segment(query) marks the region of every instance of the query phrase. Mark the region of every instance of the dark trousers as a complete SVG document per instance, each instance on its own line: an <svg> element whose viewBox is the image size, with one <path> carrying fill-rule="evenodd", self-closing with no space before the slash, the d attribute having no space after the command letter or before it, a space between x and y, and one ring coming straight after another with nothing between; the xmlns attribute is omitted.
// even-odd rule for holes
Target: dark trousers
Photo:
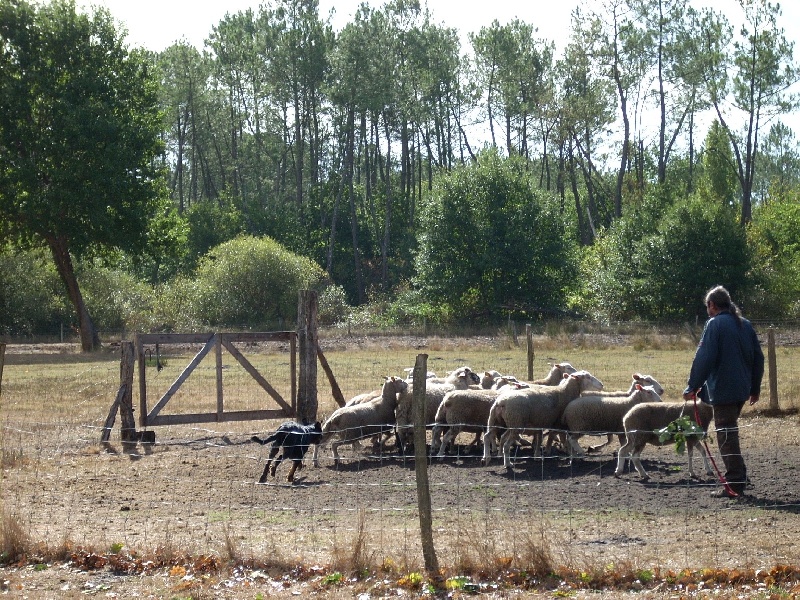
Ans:
<svg viewBox="0 0 800 600"><path fill-rule="evenodd" d="M735 491L740 492L744 490L747 479L746 466L740 450L738 419L744 404L744 403L713 405L713 413L718 445L726 469L725 478Z"/></svg>

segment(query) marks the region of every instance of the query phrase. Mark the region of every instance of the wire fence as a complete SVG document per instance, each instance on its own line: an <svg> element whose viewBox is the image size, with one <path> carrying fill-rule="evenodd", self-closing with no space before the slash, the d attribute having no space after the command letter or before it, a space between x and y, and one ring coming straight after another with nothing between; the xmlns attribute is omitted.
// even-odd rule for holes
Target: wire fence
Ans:
<svg viewBox="0 0 800 600"><path fill-rule="evenodd" d="M422 566L414 455L399 453L392 443L380 452L365 438L361 448L341 447L341 462L335 466L329 445L320 452L320 467L311 464L312 447L292 485L284 481L290 465L282 464L266 484L257 484L270 449L251 442L251 436L269 434L280 422L250 422L157 427L155 444L124 448L115 430L110 451L99 444L103 423L119 383L118 357L10 354L6 358L0 409L2 421L3 511L18 520L32 540L52 546L76 544L103 550L116 546L174 554L215 554L243 558L281 556L310 565L329 565L344 557L413 572ZM674 446L648 447L641 456L652 480L643 483L628 465L620 478L614 477L616 441L600 454L572 460L562 452L538 459L527 445L517 448L509 471L496 456L485 466L481 461L483 446L471 447L472 434L460 434L453 452L444 459L431 458L428 465L436 549L440 563L456 571L503 564L523 568L546 564L601 570L614 563L645 569L677 569L709 566L758 568L800 563L800 428L796 411L800 387L800 351L793 345L778 346L781 415L748 408L740 422L743 452L753 485L741 501L712 499L715 476L705 476L696 456L697 481L687 474L687 457L676 453ZM465 363L523 374L524 356L512 343L478 347L429 340L425 348L395 348L384 339L381 343L326 352L347 398L375 387L387 374L401 374L421 349L430 355L429 365L441 372ZM622 354L612 347L555 349L540 343L536 368L541 375L550 361L565 359L602 377L608 386L625 387L634 371L654 373L667 391L665 400L676 400L693 354L684 348L645 349ZM232 361L225 361L226 401L244 410L264 404L247 375ZM174 410L192 411L214 394L211 365L200 364L195 381L176 395ZM168 388L184 365L185 355L165 356L161 371L153 370L153 390ZM259 352L258 359L267 379L285 371L286 354L278 349ZM320 412L330 414L336 407L320 382ZM720 463L712 425L710 449ZM288 383L271 379L281 392ZM582 438L584 447L601 438Z"/></svg>

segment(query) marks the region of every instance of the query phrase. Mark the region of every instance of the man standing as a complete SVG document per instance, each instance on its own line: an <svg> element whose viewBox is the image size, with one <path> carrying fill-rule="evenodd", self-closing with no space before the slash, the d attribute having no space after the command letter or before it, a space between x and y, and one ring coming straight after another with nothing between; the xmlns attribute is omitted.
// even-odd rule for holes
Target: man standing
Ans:
<svg viewBox="0 0 800 600"><path fill-rule="evenodd" d="M751 405L759 400L761 383L764 371L764 356L757 336L750 322L742 317L739 309L732 301L729 293L723 286L715 286L705 296L706 308L709 319L706 324L692 364L687 386L683 395L684 399L693 399L700 389L700 399L712 405L716 432L719 449L726 468L725 477L729 485L712 492L714 497L731 498L743 495L747 480L746 466L740 450L738 420L741 411L748 398Z"/></svg>

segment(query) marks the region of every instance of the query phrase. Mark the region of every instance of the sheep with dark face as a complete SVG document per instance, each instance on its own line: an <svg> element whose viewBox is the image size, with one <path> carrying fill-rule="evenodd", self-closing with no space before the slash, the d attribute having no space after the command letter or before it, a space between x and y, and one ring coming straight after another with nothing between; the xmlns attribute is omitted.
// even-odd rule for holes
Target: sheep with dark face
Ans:
<svg viewBox="0 0 800 600"><path fill-rule="evenodd" d="M491 458L491 443L495 436L502 431L500 440L503 453L504 465L507 469L511 469L510 450L513 443L519 440L521 434L534 435L534 456L540 456L541 435L543 430L552 428L558 424L567 405L584 391L595 390L602 390L603 385L601 381L586 371L578 371L571 374L565 374L559 386L537 386L525 389L514 389L501 393L491 406L486 432L484 438L484 450L483 463L488 465Z"/></svg>
<svg viewBox="0 0 800 600"><path fill-rule="evenodd" d="M670 439L662 442L657 432L685 415L691 417L706 433L713 416L713 410L711 405L701 402L696 403L697 415L695 413L695 404L692 400L683 402L667 402L638 404L630 409L623 419L623 424L626 440L618 452L618 461L614 476L619 477L624 471L625 462L629 457L642 480L646 481L650 478L640 461L640 454L647 444L661 446L673 443ZM697 478L693 466L693 450L699 447L707 475L713 474L707 454L701 439L695 436L688 436L686 442L689 466L689 473L692 478Z"/></svg>
<svg viewBox="0 0 800 600"><path fill-rule="evenodd" d="M395 411L398 400L398 395L406 391L408 385L406 381L397 377L388 377L383 385L381 396L359 403L338 408L325 422L322 426L322 434L319 442L315 447L313 458L314 466L319 466L319 449L333 438L337 438L331 444L335 464L339 463L338 447L344 444L349 444L359 440L393 431L395 424Z"/></svg>

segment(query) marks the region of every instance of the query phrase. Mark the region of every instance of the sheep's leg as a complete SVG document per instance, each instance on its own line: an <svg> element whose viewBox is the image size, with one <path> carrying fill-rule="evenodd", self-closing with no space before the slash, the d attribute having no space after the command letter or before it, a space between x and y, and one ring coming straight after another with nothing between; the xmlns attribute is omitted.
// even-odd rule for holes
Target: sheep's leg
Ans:
<svg viewBox="0 0 800 600"><path fill-rule="evenodd" d="M614 475L616 478L623 474L625 463L629 456L633 447L633 443L631 439L624 444L620 448L618 452L617 462L617 466Z"/></svg>
<svg viewBox="0 0 800 600"><path fill-rule="evenodd" d="M511 469L512 467L510 457L510 449L514 441L519 440L519 433L513 430L509 429L501 437L501 441L503 453L503 464L506 469Z"/></svg>
<svg viewBox="0 0 800 600"><path fill-rule="evenodd" d="M276 470L283 459L284 458L284 454L283 453L273 462L270 473L274 478L276 471Z"/></svg>
<svg viewBox="0 0 800 600"><path fill-rule="evenodd" d="M613 440L614 433L608 433L606 441L603 443L591 446L586 451L590 453L599 452L603 448L610 444ZM624 442L620 439L620 445ZM622 436L619 437L622 438Z"/></svg>
<svg viewBox="0 0 800 600"><path fill-rule="evenodd" d="M445 457L448 448L454 438L453 431L453 427L447 429L441 439L438 448L438 456L441 458ZM432 446L432 454L433 452L433 444Z"/></svg>
<svg viewBox="0 0 800 600"><path fill-rule="evenodd" d="M640 456L645 444L638 444L631 453L631 459L638 473L643 481L649 480L650 478L643 466L640 459Z"/></svg>
<svg viewBox="0 0 800 600"><path fill-rule="evenodd" d="M431 446L430 451L432 455L436 454L438 449L440 449L440 445L442 436L443 425L440 423L435 423L435 424L432 430L431 439ZM444 454L440 452L439 455L441 456Z"/></svg>
<svg viewBox="0 0 800 600"><path fill-rule="evenodd" d="M382 433L377 436L378 440L376 451L381 454L384 452L386 443L393 434L393 430L391 428L380 432Z"/></svg>
<svg viewBox="0 0 800 600"><path fill-rule="evenodd" d="M712 469L712 466L705 448L703 444L698 442L698 446L701 453L703 459L706 472L707 476L712 476L714 473Z"/></svg>
<svg viewBox="0 0 800 600"><path fill-rule="evenodd" d="M491 446L492 442L497 434L496 427L488 427L485 435L484 436L484 451L482 460L482 464L487 467L490 462L491 458Z"/></svg>
<svg viewBox="0 0 800 600"><path fill-rule="evenodd" d="M553 445L558 438L560 444L565 448L565 443L563 440L563 433L553 430L549 430L547 436L544 452L549 456L551 452Z"/></svg>
<svg viewBox="0 0 800 600"><path fill-rule="evenodd" d="M481 443L482 439L482 431L477 431L479 432L475 432L475 436L473 442L470 444L475 447L479 447Z"/></svg>
<svg viewBox="0 0 800 600"><path fill-rule="evenodd" d="M586 453L576 440L581 436L568 432L567 435L568 444L570 448L570 457L576 456L583 457Z"/></svg>
<svg viewBox="0 0 800 600"><path fill-rule="evenodd" d="M693 478L699 478L696 474L693 467L693 451L696 446L699 450L704 461L704 465L707 475L713 475L710 462L702 443L693 439L687 444L688 448L689 475Z"/></svg>
<svg viewBox="0 0 800 600"><path fill-rule="evenodd" d="M319 440L319 442L315 445L312 462L317 469L320 466L318 458L321 449L331 438L335 433L327 432L323 433Z"/></svg>
<svg viewBox="0 0 800 600"><path fill-rule="evenodd" d="M338 466L340 461L340 457L338 453L338 447L344 442L338 441L336 441L331 444L331 449L333 454L334 462L335 465Z"/></svg>

